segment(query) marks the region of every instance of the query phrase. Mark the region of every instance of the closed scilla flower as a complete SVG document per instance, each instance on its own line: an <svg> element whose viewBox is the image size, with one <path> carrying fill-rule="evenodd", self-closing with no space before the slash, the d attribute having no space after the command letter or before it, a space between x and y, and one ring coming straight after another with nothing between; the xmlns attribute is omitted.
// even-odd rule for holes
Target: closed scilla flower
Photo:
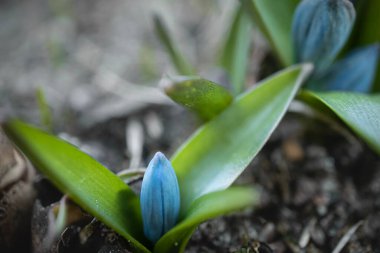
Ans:
<svg viewBox="0 0 380 253"><path fill-rule="evenodd" d="M177 178L173 168L169 160L161 153L157 152L149 164L144 176L142 184L140 200L143 222L145 236L152 242L155 243L158 239L175 225L178 218L180 206L180 193Z"/></svg>
<svg viewBox="0 0 380 253"><path fill-rule="evenodd" d="M347 0L303 0L298 6L294 15L292 31L293 35L294 55L296 62L311 62L315 64L317 70L326 68L334 59L344 45L351 31L355 18L355 10L351 2Z"/></svg>

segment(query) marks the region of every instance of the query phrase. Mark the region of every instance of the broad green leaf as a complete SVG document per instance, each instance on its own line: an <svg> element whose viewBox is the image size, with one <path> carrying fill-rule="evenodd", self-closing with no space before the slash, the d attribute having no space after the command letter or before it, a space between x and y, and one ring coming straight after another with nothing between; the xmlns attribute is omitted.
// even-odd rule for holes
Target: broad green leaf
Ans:
<svg viewBox="0 0 380 253"><path fill-rule="evenodd" d="M154 23L155 31L163 46L164 46L168 53L172 61L172 62L179 74L184 75L192 75L194 72L193 68L186 60L181 54L180 52L173 42L169 33L169 32L160 17L156 15L154 18Z"/></svg>
<svg viewBox="0 0 380 253"><path fill-rule="evenodd" d="M375 94L371 95L358 93L340 92L315 92L305 91L300 94L299 98L313 106L324 110L328 109L341 119L344 122L375 151L380 155L380 122L379 118L380 114L380 94Z"/></svg>
<svg viewBox="0 0 380 253"><path fill-rule="evenodd" d="M154 249L154 252L159 253L170 253L183 252L193 230L201 223L209 219L235 211L254 205L258 199L257 193L252 188L232 187L226 190L210 193L199 198L192 204L184 219L177 225L163 236L157 243Z"/></svg>
<svg viewBox="0 0 380 253"><path fill-rule="evenodd" d="M377 43L375 42L380 42L380 30L379 26L380 22L380 1L376 0L364 0L358 2L358 11L357 20L354 32L352 36L353 44L354 47L363 46L370 44ZM380 91L380 64L378 64L377 72L377 76L376 80L374 84L374 90L378 92Z"/></svg>
<svg viewBox="0 0 380 253"><path fill-rule="evenodd" d="M177 152L172 159L172 164L177 174L181 191L181 213L184 214L194 200L207 193L227 188L241 173L263 146L282 118L299 88L312 69L311 64L291 67L261 82L257 88L246 92L240 96L225 110L198 130Z"/></svg>
<svg viewBox="0 0 380 253"><path fill-rule="evenodd" d="M232 102L233 98L229 91L217 84L202 78L196 77L179 77L175 78L167 79L162 82L165 93L173 100L177 103L189 109L197 114L203 120L207 121L213 118L225 109Z"/></svg>
<svg viewBox="0 0 380 253"><path fill-rule="evenodd" d="M246 7L254 21L267 38L269 42L284 66L290 66L293 62L293 54L291 32L293 14L297 5L300 0L241 0L242 4Z"/></svg>
<svg viewBox="0 0 380 253"><path fill-rule="evenodd" d="M237 10L225 44L222 50L221 54L221 64L227 71L229 75L230 81L232 85L234 94L237 95L244 91L246 72L249 65L248 62L249 58L251 37L252 35L251 22L248 16L241 5Z"/></svg>
<svg viewBox="0 0 380 253"><path fill-rule="evenodd" d="M6 133L22 152L32 161L34 165L56 185L62 192L66 193L76 202L87 211L126 238L135 248L135 252L149 252L140 242L147 242L143 235L141 215L138 197L134 193L126 184L115 175L88 155L82 152L75 147L61 140L38 129L19 121L14 120L4 124L4 129Z"/></svg>

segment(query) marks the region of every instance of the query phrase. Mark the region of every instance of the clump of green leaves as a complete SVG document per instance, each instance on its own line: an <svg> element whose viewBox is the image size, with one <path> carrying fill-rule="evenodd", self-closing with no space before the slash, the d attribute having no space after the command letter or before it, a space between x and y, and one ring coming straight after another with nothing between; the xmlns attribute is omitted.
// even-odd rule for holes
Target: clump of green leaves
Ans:
<svg viewBox="0 0 380 253"><path fill-rule="evenodd" d="M191 235L198 224L212 218L253 205L258 200L257 193L250 187L231 187L232 184L263 146L285 113L287 108L311 70L309 65L291 67L268 78L256 89L248 91L236 99L223 111L198 130L172 157L171 162L178 181L180 193L180 204L179 215L173 227L159 238L147 238L143 231L143 219L140 204L147 205L119 178L93 159L73 146L43 131L17 120L9 121L3 125L5 132L33 163L44 174L63 192L90 213L126 238L134 248L134 252L183 252ZM153 176L155 182L159 181L160 176Z"/></svg>

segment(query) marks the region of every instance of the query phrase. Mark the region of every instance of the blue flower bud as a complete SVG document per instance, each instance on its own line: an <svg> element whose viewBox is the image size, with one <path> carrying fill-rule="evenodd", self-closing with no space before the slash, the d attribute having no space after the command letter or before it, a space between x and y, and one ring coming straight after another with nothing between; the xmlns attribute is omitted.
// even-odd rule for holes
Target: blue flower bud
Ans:
<svg viewBox="0 0 380 253"><path fill-rule="evenodd" d="M325 68L331 63L344 45L351 31L355 18L355 10L352 3L347 0L303 0L298 6L294 15L292 29L294 48L295 62L313 62L317 70Z"/></svg>
<svg viewBox="0 0 380 253"><path fill-rule="evenodd" d="M372 45L357 49L350 53L346 57L332 65L329 69L313 78L310 83L309 88L320 91L339 90L361 92L370 92L376 73L379 54L380 49L379 44Z"/></svg>
<svg viewBox="0 0 380 253"><path fill-rule="evenodd" d="M142 213L143 223L145 236L154 243L164 234L176 224L178 218L180 206L180 196L179 187L176 175L170 162L162 153L157 152L149 164L144 176L141 189L140 202Z"/></svg>

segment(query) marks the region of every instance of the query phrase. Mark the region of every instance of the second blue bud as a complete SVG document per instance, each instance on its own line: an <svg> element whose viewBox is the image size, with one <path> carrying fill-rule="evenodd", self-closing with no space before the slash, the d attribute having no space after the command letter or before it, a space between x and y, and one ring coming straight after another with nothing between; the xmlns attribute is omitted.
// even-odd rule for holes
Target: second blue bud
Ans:
<svg viewBox="0 0 380 253"><path fill-rule="evenodd" d="M352 28L355 18L355 9L351 2L347 0L303 0L297 7L293 20L292 30L295 62L313 62L317 70L328 67L335 58L347 40Z"/></svg>

